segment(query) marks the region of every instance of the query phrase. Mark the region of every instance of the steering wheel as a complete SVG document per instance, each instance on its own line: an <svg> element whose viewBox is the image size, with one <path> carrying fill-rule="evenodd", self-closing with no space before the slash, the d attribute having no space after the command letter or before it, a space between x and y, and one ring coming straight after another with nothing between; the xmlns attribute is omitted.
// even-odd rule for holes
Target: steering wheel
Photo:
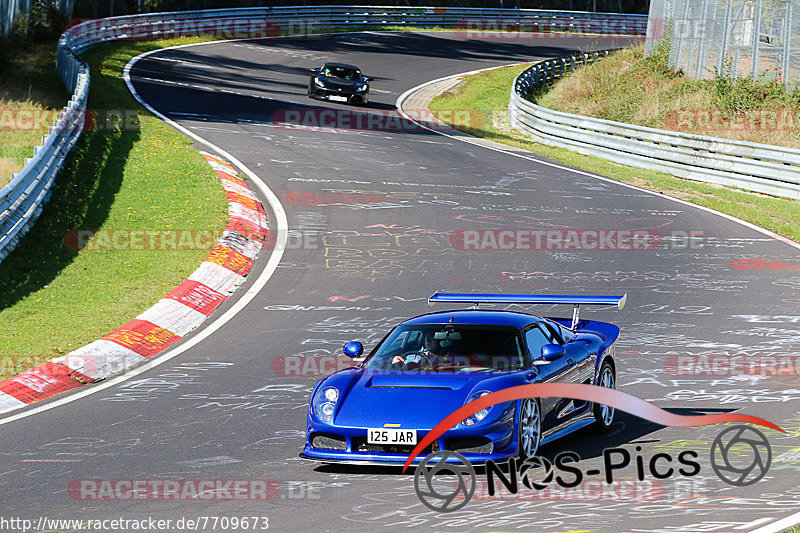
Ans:
<svg viewBox="0 0 800 533"><path fill-rule="evenodd" d="M430 366L434 366L434 358L438 356L426 350L421 351L423 352L414 352L427 362Z"/></svg>
<svg viewBox="0 0 800 533"><path fill-rule="evenodd" d="M417 351L409 351L399 355L403 357L404 361L399 363L394 363L400 365L405 365L409 364L405 362L405 358L411 355L416 355L420 356L423 360L427 362L429 366L434 366L434 354L425 351L421 352ZM419 363L414 362L418 365Z"/></svg>

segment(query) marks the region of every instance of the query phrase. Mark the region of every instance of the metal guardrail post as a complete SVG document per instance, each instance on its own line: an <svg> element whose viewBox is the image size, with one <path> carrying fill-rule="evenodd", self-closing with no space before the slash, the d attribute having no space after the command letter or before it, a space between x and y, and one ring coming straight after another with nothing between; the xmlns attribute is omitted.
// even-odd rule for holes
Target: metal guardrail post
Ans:
<svg viewBox="0 0 800 533"><path fill-rule="evenodd" d="M665 32L668 30L670 34L666 35L670 44L668 52L668 65L672 68L677 68L678 59L675 53L677 49L675 45L677 39L679 38L676 32L676 13L679 0L671 0L669 3L669 17L666 23Z"/></svg>
<svg viewBox="0 0 800 533"><path fill-rule="evenodd" d="M694 71L694 75L697 79L702 77L702 70L704 62L705 50L705 34L708 30L708 26L706 22L709 2L705 1L702 4L702 9L699 23L695 24L692 31L698 33L698 42L696 48L697 54Z"/></svg>
<svg viewBox="0 0 800 533"><path fill-rule="evenodd" d="M782 72L783 82L788 88L790 77L789 64L791 49L791 40L792 34L791 32L793 4L794 0L787 0L786 11L784 22L783 48L782 67Z"/></svg>
<svg viewBox="0 0 800 533"><path fill-rule="evenodd" d="M762 10L762 0L756 0L752 35L753 41L753 51L751 76L754 80L757 76L758 72L759 49L760 41L759 40ZM786 2L790 4L790 0Z"/></svg>
<svg viewBox="0 0 800 533"><path fill-rule="evenodd" d="M679 23L673 20L673 30L672 34L673 38L671 42L675 52L675 64L682 69L684 66L682 62L683 43L686 38L685 34L690 0L683 0L683 9Z"/></svg>
<svg viewBox="0 0 800 533"><path fill-rule="evenodd" d="M723 29L723 36L717 68L720 73L724 72L725 61L727 56L727 51L729 36L729 34L731 27L732 0L727 0L727 4Z"/></svg>

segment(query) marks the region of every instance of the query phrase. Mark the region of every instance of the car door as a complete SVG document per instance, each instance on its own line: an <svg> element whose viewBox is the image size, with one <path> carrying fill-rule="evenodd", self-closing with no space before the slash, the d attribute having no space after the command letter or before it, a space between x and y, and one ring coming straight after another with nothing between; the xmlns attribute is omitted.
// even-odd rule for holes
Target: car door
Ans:
<svg viewBox="0 0 800 533"><path fill-rule="evenodd" d="M571 382L591 384L594 376L596 355L591 353L591 344L577 337L575 333L557 324L544 320L545 324L554 335L554 343L561 344L565 347L565 357L573 362L575 371L571 378ZM585 414L590 405L589 401L569 400L561 406L558 415L558 424L564 424L569 422L574 418Z"/></svg>
<svg viewBox="0 0 800 533"><path fill-rule="evenodd" d="M579 383L590 384L594 383L594 379L597 357L597 352L594 343L587 342L585 338L581 338L574 332L555 322L548 319L544 319L544 323L558 340L555 343L564 345L566 354L571 358L577 367L578 377L575 382Z"/></svg>
<svg viewBox="0 0 800 533"><path fill-rule="evenodd" d="M574 383L578 378L577 368L572 357L567 353L562 357L549 363L536 365L537 373L529 374L535 382L559 382ZM541 348L547 344L564 344L562 339L556 335L546 324L538 322L528 326L524 331L526 347L532 361L541 360ZM543 417L542 422L542 429L546 430L562 423L570 411L571 401L561 398L548 398L540 398Z"/></svg>

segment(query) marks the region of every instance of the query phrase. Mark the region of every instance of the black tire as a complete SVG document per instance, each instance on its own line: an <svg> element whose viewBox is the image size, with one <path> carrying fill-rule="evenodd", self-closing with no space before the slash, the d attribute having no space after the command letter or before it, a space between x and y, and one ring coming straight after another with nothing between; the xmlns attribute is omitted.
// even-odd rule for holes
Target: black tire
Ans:
<svg viewBox="0 0 800 533"><path fill-rule="evenodd" d="M533 398L526 398L520 401L520 407L518 433L518 455L521 460L535 456L538 452L541 441L541 423L542 417L540 405L537 399ZM526 411L527 407L535 408L535 414L531 432L526 432L526 419L530 421L530 416L534 413ZM528 442L532 442L529 447Z"/></svg>
<svg viewBox="0 0 800 533"><path fill-rule="evenodd" d="M593 403L593 412L595 420L595 428L602 432L609 432L613 424L615 413L615 409L601 404ZM602 363L598 373L597 385L601 386L615 388L616 382L616 377L614 367L607 359Z"/></svg>

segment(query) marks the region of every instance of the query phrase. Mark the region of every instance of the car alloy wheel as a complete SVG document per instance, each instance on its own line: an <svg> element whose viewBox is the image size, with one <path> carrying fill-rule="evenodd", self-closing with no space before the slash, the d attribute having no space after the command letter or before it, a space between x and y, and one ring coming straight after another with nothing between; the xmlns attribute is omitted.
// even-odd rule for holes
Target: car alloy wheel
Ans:
<svg viewBox="0 0 800 533"><path fill-rule="evenodd" d="M527 398L521 401L519 424L519 454L521 458L525 458L535 456L538 451L541 437L541 415L539 405L536 399L531 398Z"/></svg>
<svg viewBox="0 0 800 533"><path fill-rule="evenodd" d="M596 425L601 431L608 431L613 423L615 412L613 407L595 403L593 407ZM603 387L615 389L615 373L613 367L606 361L601 366L599 374L598 385Z"/></svg>

